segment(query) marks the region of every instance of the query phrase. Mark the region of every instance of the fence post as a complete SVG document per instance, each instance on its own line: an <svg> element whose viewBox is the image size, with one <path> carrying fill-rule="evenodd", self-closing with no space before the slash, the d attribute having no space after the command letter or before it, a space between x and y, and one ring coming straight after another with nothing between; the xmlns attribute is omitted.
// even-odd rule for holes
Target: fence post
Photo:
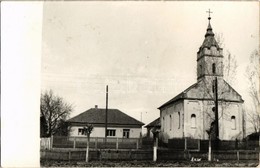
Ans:
<svg viewBox="0 0 260 168"><path fill-rule="evenodd" d="M139 140L137 138L136 143L136 149L139 149Z"/></svg>
<svg viewBox="0 0 260 168"><path fill-rule="evenodd" d="M237 158L239 164L239 150L237 150Z"/></svg>
<svg viewBox="0 0 260 168"><path fill-rule="evenodd" d="M50 142L50 149L54 148L53 147L53 135L51 135Z"/></svg>
<svg viewBox="0 0 260 168"><path fill-rule="evenodd" d="M185 152L187 149L187 138L185 136Z"/></svg>
<svg viewBox="0 0 260 168"><path fill-rule="evenodd" d="M119 144L118 140L118 136L116 139L116 149L118 149L118 142Z"/></svg>
<svg viewBox="0 0 260 168"><path fill-rule="evenodd" d="M200 139L198 139L198 151L200 151Z"/></svg>
<svg viewBox="0 0 260 168"><path fill-rule="evenodd" d="M76 137L74 137L73 142L73 147L75 150L76 146Z"/></svg>
<svg viewBox="0 0 260 168"><path fill-rule="evenodd" d="M95 139L95 148L97 151L97 146L98 138L97 136Z"/></svg>
<svg viewBox="0 0 260 168"><path fill-rule="evenodd" d="M69 163L71 159L71 151L69 151Z"/></svg>
<svg viewBox="0 0 260 168"><path fill-rule="evenodd" d="M49 149L50 151L51 147L51 138L47 138L47 149ZM42 138L41 141L43 140Z"/></svg>
<svg viewBox="0 0 260 168"><path fill-rule="evenodd" d="M99 161L103 160L102 159L102 153L100 148L99 150Z"/></svg>
<svg viewBox="0 0 260 168"><path fill-rule="evenodd" d="M154 162L157 161L157 153L158 141L158 137L156 137L154 142L153 151L153 160Z"/></svg>
<svg viewBox="0 0 260 168"><path fill-rule="evenodd" d="M211 144L211 138L209 138L209 142L208 153L208 161L212 161L212 157Z"/></svg>

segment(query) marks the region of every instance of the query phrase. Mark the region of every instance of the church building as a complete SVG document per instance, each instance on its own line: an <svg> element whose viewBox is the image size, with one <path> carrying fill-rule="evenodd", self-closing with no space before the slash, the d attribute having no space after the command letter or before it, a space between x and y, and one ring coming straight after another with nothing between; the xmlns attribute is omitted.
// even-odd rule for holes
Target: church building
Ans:
<svg viewBox="0 0 260 168"><path fill-rule="evenodd" d="M197 139L208 139L209 137L207 130L209 130L215 118L215 114L214 110L215 104L214 102L217 89L218 110L219 140L227 140L242 139L244 135L244 119L243 104L244 102L240 94L235 91L223 78L223 49L220 48L214 36L210 22L211 17L209 16L209 21L204 40L197 53L197 82L170 100L159 107L160 113L160 118L161 128L160 137L166 144L170 138L183 138L187 137ZM217 78L217 86L215 81Z"/></svg>

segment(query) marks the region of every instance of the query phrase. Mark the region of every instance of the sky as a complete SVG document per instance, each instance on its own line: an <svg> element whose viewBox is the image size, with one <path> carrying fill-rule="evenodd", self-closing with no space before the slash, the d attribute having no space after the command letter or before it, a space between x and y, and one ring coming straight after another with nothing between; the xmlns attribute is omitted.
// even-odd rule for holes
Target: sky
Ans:
<svg viewBox="0 0 260 168"><path fill-rule="evenodd" d="M109 94L108 107L118 109L131 116L147 124L159 117L160 113L157 108L193 84L197 82L196 69L196 54L204 39L208 22L208 9L213 10L211 24L214 34L223 34L225 50L229 50L231 54L236 56L238 65L236 80L232 86L240 93L245 101L245 106L250 108L250 99L247 93L247 82L245 78L245 70L249 62L249 57L252 51L259 47L259 23L258 2L207 2L203 1L193 2L145 1L105 2L97 1L85 2L79 1L77 2L43 2L41 75L41 92L51 89L58 95L64 98L66 102L73 104L74 109L70 117L77 115L97 105L101 108L105 108L106 84L109 88Z"/></svg>
<svg viewBox="0 0 260 168"><path fill-rule="evenodd" d="M71 116L72 117L94 106L105 107L105 87L109 84L109 108L116 108L139 120L142 120L146 124L159 117L158 107L191 85L196 82L196 53L203 41L208 22L206 12L209 8L213 11L211 23L214 33L222 33L225 40L225 47L236 56L238 64L237 79L232 86L242 95L246 106L250 106L250 100L247 94L247 83L244 75L245 69L249 62L249 54L259 46L259 19L258 2L210 2L200 1L196 2L142 1L113 1L103 2L99 1L83 2L48 2L2 1L1 6L1 166L6 167L39 167L40 127L39 121L40 113L40 93L49 88L75 106ZM17 137L21 137L17 142Z"/></svg>

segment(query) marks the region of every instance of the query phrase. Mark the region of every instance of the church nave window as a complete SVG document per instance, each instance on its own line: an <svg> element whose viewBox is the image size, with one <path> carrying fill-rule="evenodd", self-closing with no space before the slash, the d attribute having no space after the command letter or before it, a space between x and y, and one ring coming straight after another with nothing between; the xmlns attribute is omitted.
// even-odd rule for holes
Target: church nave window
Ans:
<svg viewBox="0 0 260 168"><path fill-rule="evenodd" d="M196 116L197 115L193 114L191 116L191 128L196 128Z"/></svg>
<svg viewBox="0 0 260 168"><path fill-rule="evenodd" d="M163 130L162 130L164 133L165 121L163 116L163 123L162 121L163 125Z"/></svg>
<svg viewBox="0 0 260 168"><path fill-rule="evenodd" d="M231 118L231 122L232 126L231 124L231 129L235 130L236 128L236 120L235 116L232 116Z"/></svg>
<svg viewBox="0 0 260 168"><path fill-rule="evenodd" d="M170 114L170 131L172 128L172 118Z"/></svg>
<svg viewBox="0 0 260 168"><path fill-rule="evenodd" d="M212 92L215 93L214 81L212 84Z"/></svg>
<svg viewBox="0 0 260 168"><path fill-rule="evenodd" d="M178 121L179 125L178 123L178 129L180 129L180 112L178 112Z"/></svg>

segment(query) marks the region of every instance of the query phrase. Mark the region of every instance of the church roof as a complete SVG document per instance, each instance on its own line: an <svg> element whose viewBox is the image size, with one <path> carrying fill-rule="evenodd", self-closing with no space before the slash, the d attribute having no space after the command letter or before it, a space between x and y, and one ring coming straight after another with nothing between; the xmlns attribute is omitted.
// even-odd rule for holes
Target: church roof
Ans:
<svg viewBox="0 0 260 168"><path fill-rule="evenodd" d="M161 127L160 117L156 119L147 125L146 124L145 128L154 127Z"/></svg>
<svg viewBox="0 0 260 168"><path fill-rule="evenodd" d="M196 86L194 85L197 85L197 83L196 83L192 85L188 88L176 96L165 103L158 108L158 109L162 109L161 108L173 103L179 100L186 98L186 97L185 93L192 88Z"/></svg>
<svg viewBox="0 0 260 168"><path fill-rule="evenodd" d="M179 94L162 105L157 109L160 109L174 103L180 100L188 99L193 100L213 100L212 96L211 98L208 92L205 95L205 89L207 89L204 82L202 81L200 81L192 85L188 88ZM233 88L224 80L223 81L223 87L227 87L226 89L230 92L226 92L222 97L219 97L220 102L221 101L232 102L239 102L243 103L245 101L241 98L243 97Z"/></svg>

